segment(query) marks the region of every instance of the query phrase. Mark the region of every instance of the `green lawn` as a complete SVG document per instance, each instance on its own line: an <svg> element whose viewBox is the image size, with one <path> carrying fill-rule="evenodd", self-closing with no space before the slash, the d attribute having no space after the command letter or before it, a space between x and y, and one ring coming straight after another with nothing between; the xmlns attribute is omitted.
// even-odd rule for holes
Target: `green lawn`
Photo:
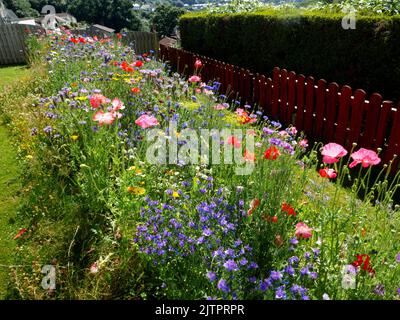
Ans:
<svg viewBox="0 0 400 320"><path fill-rule="evenodd" d="M25 66L14 66L10 67L0 67L0 90L5 86L10 84L14 81L22 77L27 74L28 70Z"/></svg>
<svg viewBox="0 0 400 320"><path fill-rule="evenodd" d="M19 227L14 224L18 199L17 194L20 188L19 177L19 169L16 160L16 153L8 134L6 127L4 126L0 114L0 299L4 299L6 293L6 289L9 278L9 265L13 263L13 257L15 253L15 242L12 238L19 232ZM0 68L0 92L6 86L26 75L28 72L28 68L21 66Z"/></svg>

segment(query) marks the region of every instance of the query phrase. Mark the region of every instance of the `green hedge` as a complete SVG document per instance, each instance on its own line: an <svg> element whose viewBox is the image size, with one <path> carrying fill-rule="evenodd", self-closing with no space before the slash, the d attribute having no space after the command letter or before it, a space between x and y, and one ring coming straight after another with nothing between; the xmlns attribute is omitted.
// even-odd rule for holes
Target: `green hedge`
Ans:
<svg viewBox="0 0 400 320"><path fill-rule="evenodd" d="M369 93L378 92L386 99L400 100L400 16L357 16L356 30L344 30L341 26L343 15L318 12L294 11L287 14L277 11L259 12L225 15L200 13L183 15L180 20L180 29L183 49L215 58L229 63L248 68L254 72L270 75L272 70L276 66L330 81L351 85L354 89L361 88Z"/></svg>

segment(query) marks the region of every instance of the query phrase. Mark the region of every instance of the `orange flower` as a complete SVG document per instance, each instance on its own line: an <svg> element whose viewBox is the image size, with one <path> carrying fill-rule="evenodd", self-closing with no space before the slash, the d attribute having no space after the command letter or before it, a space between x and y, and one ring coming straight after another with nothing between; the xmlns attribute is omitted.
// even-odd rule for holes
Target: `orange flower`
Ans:
<svg viewBox="0 0 400 320"><path fill-rule="evenodd" d="M27 230L28 229L24 228L14 237L14 241L15 240L21 237Z"/></svg>
<svg viewBox="0 0 400 320"><path fill-rule="evenodd" d="M136 87L135 87L131 89L131 92L135 94L141 93L140 92L140 88Z"/></svg>

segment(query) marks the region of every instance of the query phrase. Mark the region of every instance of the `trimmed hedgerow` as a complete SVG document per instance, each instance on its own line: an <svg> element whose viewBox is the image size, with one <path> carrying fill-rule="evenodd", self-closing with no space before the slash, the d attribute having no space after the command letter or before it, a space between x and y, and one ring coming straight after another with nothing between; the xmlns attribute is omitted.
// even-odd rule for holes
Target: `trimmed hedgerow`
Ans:
<svg viewBox="0 0 400 320"><path fill-rule="evenodd" d="M270 74L273 67L277 66L315 77L350 85L356 88L362 88L370 92L379 92L387 99L399 100L400 96L400 16L356 16L356 29L342 29L342 19L345 14L329 14L322 12L297 11L293 10L285 13L270 10L257 12L225 15L204 13L186 14L180 18L180 27L183 49L205 55L247 68L255 72Z"/></svg>

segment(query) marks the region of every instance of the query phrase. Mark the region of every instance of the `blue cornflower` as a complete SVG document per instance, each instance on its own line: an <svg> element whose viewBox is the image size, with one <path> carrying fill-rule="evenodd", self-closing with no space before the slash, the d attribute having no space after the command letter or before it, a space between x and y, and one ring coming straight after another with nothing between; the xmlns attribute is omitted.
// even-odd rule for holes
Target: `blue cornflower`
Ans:
<svg viewBox="0 0 400 320"><path fill-rule="evenodd" d="M222 279L220 279L217 285L217 288L222 291L226 293L229 293L230 292L230 288L226 280Z"/></svg>
<svg viewBox="0 0 400 320"><path fill-rule="evenodd" d="M51 133L53 130L54 129L50 126L47 126L42 130L46 133Z"/></svg>
<svg viewBox="0 0 400 320"><path fill-rule="evenodd" d="M264 126L263 131L264 133L270 135L274 133L275 131L272 129L265 127Z"/></svg>
<svg viewBox="0 0 400 320"><path fill-rule="evenodd" d="M297 238L295 237L291 239L290 238L290 243L293 245L297 245L299 242Z"/></svg>
<svg viewBox="0 0 400 320"><path fill-rule="evenodd" d="M238 269L238 267L235 261L231 259L225 262L223 266L229 271L237 271Z"/></svg>
<svg viewBox="0 0 400 320"><path fill-rule="evenodd" d="M306 267L305 267L301 269L300 272L301 276L304 276L309 274L309 269Z"/></svg>
<svg viewBox="0 0 400 320"><path fill-rule="evenodd" d="M373 292L377 295L380 296L384 296L385 294L385 289L384 285L380 284L379 284L374 288Z"/></svg>
<svg viewBox="0 0 400 320"><path fill-rule="evenodd" d="M246 258L242 258L239 263L240 263L240 265L244 266L245 265L249 262L248 261Z"/></svg>
<svg viewBox="0 0 400 320"><path fill-rule="evenodd" d="M290 258L289 257L288 261L290 265L295 265L293 264L297 265L299 261L299 258L296 256L294 256Z"/></svg>
<svg viewBox="0 0 400 320"><path fill-rule="evenodd" d="M276 271L271 271L270 278L275 281L281 280L282 278L282 274L280 272Z"/></svg>
<svg viewBox="0 0 400 320"><path fill-rule="evenodd" d="M216 274L216 273L210 271L208 272L207 273L207 277L211 283L212 282L215 281L217 279Z"/></svg>
<svg viewBox="0 0 400 320"><path fill-rule="evenodd" d="M285 268L285 272L291 276L292 276L296 273L295 272L294 268L290 265Z"/></svg>
<svg viewBox="0 0 400 320"><path fill-rule="evenodd" d="M279 286L281 287L278 287L275 293L275 298L278 299L286 299L286 293L284 289L285 289L284 286Z"/></svg>

